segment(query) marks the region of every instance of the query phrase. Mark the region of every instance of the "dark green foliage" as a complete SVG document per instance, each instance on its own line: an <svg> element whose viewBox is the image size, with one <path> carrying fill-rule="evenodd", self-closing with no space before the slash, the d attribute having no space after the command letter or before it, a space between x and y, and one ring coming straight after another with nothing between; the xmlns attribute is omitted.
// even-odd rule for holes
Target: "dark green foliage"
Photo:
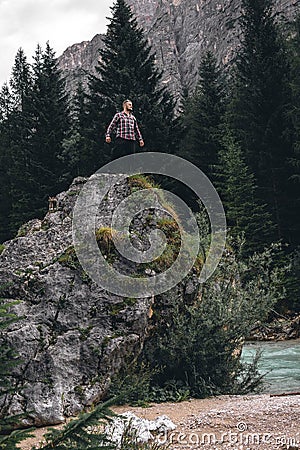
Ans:
<svg viewBox="0 0 300 450"><path fill-rule="evenodd" d="M200 289L198 295L189 305L174 298L168 314L162 315L159 304L154 307L156 322L153 333L145 345L143 357L152 368L161 367L160 371L152 380L153 385L164 389L173 379L173 384L189 391L192 396L199 397L210 395L230 393L244 393L257 389L261 379L256 366L246 367L240 363L240 351L244 340L253 326L267 319L268 314L273 305L282 297L281 276L278 270L272 268L273 254L277 248L272 248L264 253L253 255L247 264L236 258L231 252L227 251L214 275Z"/></svg>
<svg viewBox="0 0 300 450"><path fill-rule="evenodd" d="M281 312L286 313L292 311L298 313L300 312L300 288L299 284L300 276L300 248L298 247L285 258L285 262L290 262L290 269L287 273L285 284L286 293L284 301L280 302L277 307Z"/></svg>
<svg viewBox="0 0 300 450"><path fill-rule="evenodd" d="M99 405L90 412L81 414L78 419L73 420L70 422L61 430L50 429L48 433L44 437L46 440L46 444L38 448L42 450L48 450L52 449L61 450L91 450L114 449L115 445L111 444L104 433L100 429L101 425L106 424L114 415L112 411L108 408L113 404L115 400L115 398ZM33 450L37 449L35 446Z"/></svg>
<svg viewBox="0 0 300 450"><path fill-rule="evenodd" d="M245 394L259 389L262 378L258 371L258 355L249 366L240 362L242 346L251 329L267 321L270 312L279 301L283 299L284 291L282 282L285 271L276 267L280 246L273 246L261 253L256 253L245 262L228 247L215 273L199 290L194 296L184 300L173 291L169 293L173 299L166 304L166 294L157 298L153 306L152 327L141 354L137 361L130 361L113 381L111 392L120 394L119 401L123 403L141 404L153 401L179 401L190 396L198 398L221 394ZM231 243L231 247L242 247L243 243ZM238 253L243 254L241 248Z"/></svg>
<svg viewBox="0 0 300 450"><path fill-rule="evenodd" d="M11 208L9 212L9 232L13 234L20 225L31 217L31 193L33 189L32 184L32 171L28 143L31 132L30 129L29 113L30 103L29 97L31 92L33 80L31 68L22 49L18 49L10 81L10 91L13 104L11 114L3 124L4 129L4 133L11 128L10 141L7 149L10 159L7 165L7 175L9 182L9 196L11 203Z"/></svg>
<svg viewBox="0 0 300 450"><path fill-rule="evenodd" d="M270 215L267 211L266 206L262 204L257 194L257 188L255 184L255 178L248 168L239 145L229 131L223 138L223 148L219 153L219 168L218 179L219 192L225 208L227 221L232 236L236 238L244 233L245 239L245 243L242 248L243 256L248 256L256 251L262 251L264 247L271 243L270 237L272 236L273 226Z"/></svg>
<svg viewBox="0 0 300 450"><path fill-rule="evenodd" d="M213 54L209 52L204 55L199 71L199 81L194 93L187 98L183 118L184 131L182 145L184 151L184 155L196 165L212 180L214 179L213 174L213 167L217 162L217 157L220 146L221 122L224 111L224 78Z"/></svg>
<svg viewBox="0 0 300 450"><path fill-rule="evenodd" d="M258 195L266 205L275 225L272 240L282 239L291 242L290 228L293 220L294 211L290 210L290 170L287 162L292 154L292 147L290 141L287 137L286 130L291 126L286 114L286 100L288 96L288 85L289 67L284 44L272 12L273 0L242 0L243 14L241 20L243 38L236 64L235 82L230 110L228 115L229 121L240 143L247 165L255 177L258 189Z"/></svg>
<svg viewBox="0 0 300 450"><path fill-rule="evenodd" d="M2 88L0 99L0 165L6 169L1 181L0 207L1 213L0 232L1 240L7 239L13 235L22 223L32 218L40 217L46 212L48 196L58 193L65 185L66 178L70 180L61 156L63 150L62 143L69 127L69 118L67 98L64 84L53 51L47 42L45 52L38 46L32 67L27 62L26 57L21 48L17 53L9 85Z"/></svg>
<svg viewBox="0 0 300 450"><path fill-rule="evenodd" d="M150 393L151 380L153 376L153 371L142 362L136 360L134 361L129 360L126 365L122 368L118 374L113 377L111 385L109 389L108 395L118 395L117 404L126 404L142 406L153 400Z"/></svg>
<svg viewBox="0 0 300 450"><path fill-rule="evenodd" d="M299 157L294 162L295 168L299 169L300 163L299 164L300 142L300 78L299 74L300 68L300 14L295 21L293 27L291 31L292 35L289 40L289 57L291 68L291 72L290 83L292 98L292 103L290 106L290 115L293 122L295 133L294 142L295 150L295 154Z"/></svg>
<svg viewBox="0 0 300 450"><path fill-rule="evenodd" d="M0 158L1 168L3 168L0 180L0 235L1 241L9 238L14 233L17 226L13 222L14 212L19 201L20 203L20 211L27 202L27 207L26 212L21 213L17 223L20 223L28 218L28 198L24 192L25 187L28 182L28 174L24 156L25 152L26 128L26 124L23 115L23 110L27 104L26 97L30 88L30 70L23 51L19 49L12 72L12 76L10 81L10 85L5 84L2 88L0 96ZM23 179L23 184L21 189L21 179Z"/></svg>
<svg viewBox="0 0 300 450"><path fill-rule="evenodd" d="M291 166L290 189L290 208L294 211L299 211L300 205L300 14L292 25L288 42L288 52L290 65L291 69L290 74L290 100L287 109L287 114L291 123L291 127L287 132L293 146L293 152L291 157L288 161L290 168ZM295 214L289 226L291 237L291 241L299 243L300 214Z"/></svg>
<svg viewBox="0 0 300 450"><path fill-rule="evenodd" d="M138 28L136 20L133 16L129 6L122 0L117 0L112 9L112 15L105 39L105 48L100 50L101 60L96 68L97 76L91 75L89 82L89 90L87 106L88 112L88 126L84 133L88 143L91 159L85 170L89 173L104 163L110 161L113 157L113 144L109 145L105 144L105 132L113 116L117 111L122 110L122 103L127 97L133 101L134 113L137 119L146 144L146 150L163 151L173 151L176 140L176 128L173 115L174 103L166 89L159 87L159 82L161 78L161 74L155 66L155 58L143 35L142 31Z"/></svg>
<svg viewBox="0 0 300 450"><path fill-rule="evenodd" d="M227 122L237 139L245 162L254 177L255 197L259 199L258 205L265 205L263 210L270 215L273 226L269 228L270 233L265 235L272 241L280 240L290 245L285 248L284 266L289 263L291 253L299 244L299 230L300 224L299 207L300 203L299 164L299 98L299 19L294 23L292 32L285 33L288 42L284 42L280 27L276 24L273 12L274 2L270 0L243 0L242 4L244 12L241 21L243 36L241 48L237 58L234 78L232 100L227 112ZM296 286L296 280L286 288L286 304L294 305L298 302L299 294L297 290L291 291L291 285ZM243 221L249 217L250 223L253 215L250 211ZM264 218L260 217L261 223L265 229Z"/></svg>
<svg viewBox="0 0 300 450"><path fill-rule="evenodd" d="M22 112L25 108L28 101L28 97L32 87L31 68L30 64L29 64L22 48L20 48L17 52L14 65L12 69L12 73L10 81L10 85L12 94L14 101L14 106L18 111Z"/></svg>
<svg viewBox="0 0 300 450"><path fill-rule="evenodd" d="M118 405L128 404L134 406L146 406L151 402L178 402L186 400L190 397L190 391L187 386L183 386L173 380L167 381L162 387L156 384L154 386L153 381L154 377L159 375L161 368L153 368L143 362L143 357L135 361L128 361L127 366L122 369L112 380L112 384L109 390L109 395L118 394Z"/></svg>
<svg viewBox="0 0 300 450"><path fill-rule="evenodd" d="M0 430L0 449L3 450L20 450L21 447L18 444L28 438L32 436L31 431L32 430L16 430L7 435L2 435L1 431L1 427ZM14 426L17 423L16 418L14 418Z"/></svg>
<svg viewBox="0 0 300 450"><path fill-rule="evenodd" d="M31 159L31 165L34 170L32 177L33 186L36 186L38 194L34 200L34 208L38 211L44 211L49 195L54 195L60 191L63 187L62 180L64 173L64 167L60 158L62 151L62 143L68 130L69 124L67 97L65 91L65 85L58 68L54 52L47 42L46 48L44 52L38 47L35 55L33 67L33 88L30 96L31 108L29 112L30 124L32 128L32 132L30 136L29 151Z"/></svg>
<svg viewBox="0 0 300 450"><path fill-rule="evenodd" d="M8 173L8 169L11 164L11 155L10 153L12 128L9 120L13 109L12 98L8 86L4 85L1 90L0 95L0 166L2 169L0 180L0 242L2 242L9 237L9 216L11 212L12 204L12 200L10 194L10 179Z"/></svg>
<svg viewBox="0 0 300 450"><path fill-rule="evenodd" d="M90 152L87 142L82 133L88 127L86 105L86 96L82 84L79 82L75 95L72 99L71 104L71 126L62 144L63 149L60 157L68 171L65 175L66 179L73 179L71 178L90 172L85 170L93 159L93 156Z"/></svg>

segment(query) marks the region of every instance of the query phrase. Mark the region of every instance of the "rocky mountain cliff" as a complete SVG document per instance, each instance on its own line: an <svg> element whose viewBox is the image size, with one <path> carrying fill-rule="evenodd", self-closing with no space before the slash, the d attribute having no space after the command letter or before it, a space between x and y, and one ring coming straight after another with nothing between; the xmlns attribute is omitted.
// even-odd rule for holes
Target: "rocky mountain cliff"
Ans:
<svg viewBox="0 0 300 450"><path fill-rule="evenodd" d="M216 54L218 61L226 64L231 60L237 48L239 32L238 21L240 14L240 0L127 0L155 53L159 67L164 70L163 83L167 85L176 96L182 93L183 88L191 89L196 85L199 64L204 51L211 50ZM92 40L73 45L67 49L59 59L59 64L67 77L69 86L72 90L79 79L85 80L87 72L93 71L99 57L97 50L103 46L102 35L96 35ZM275 14L283 20L291 20L300 9L300 0L275 0Z"/></svg>

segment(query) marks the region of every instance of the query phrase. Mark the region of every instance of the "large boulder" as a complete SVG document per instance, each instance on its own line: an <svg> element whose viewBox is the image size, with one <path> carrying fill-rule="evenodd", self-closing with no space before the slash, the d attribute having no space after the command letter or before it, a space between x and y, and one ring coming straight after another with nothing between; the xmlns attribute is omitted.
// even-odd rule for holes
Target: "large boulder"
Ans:
<svg viewBox="0 0 300 450"><path fill-rule="evenodd" d="M101 400L107 391L111 379L127 361L129 357L137 356L141 350L151 322L152 309L155 298L145 292L145 298L126 298L105 291L86 274L76 258L72 242L72 215L74 206L80 192L87 180L83 178L76 178L68 190L58 195L53 209L47 213L43 220L33 220L21 227L17 237L4 243L4 250L0 256L0 276L1 296L9 301L20 300L13 308L22 319L11 325L6 337L19 356L20 362L13 371L13 381L18 387L18 393L10 399L9 413L27 413L25 424L44 425L60 423L66 418ZM102 202L101 210L108 223L117 204L129 194L133 185L126 179L115 185ZM197 287L190 283L188 288L184 288L188 296ZM181 295L181 289L176 287L176 295ZM145 226L150 226L148 213ZM142 231L143 217L138 225ZM166 303L171 299L166 295ZM145 271L151 275L152 270Z"/></svg>

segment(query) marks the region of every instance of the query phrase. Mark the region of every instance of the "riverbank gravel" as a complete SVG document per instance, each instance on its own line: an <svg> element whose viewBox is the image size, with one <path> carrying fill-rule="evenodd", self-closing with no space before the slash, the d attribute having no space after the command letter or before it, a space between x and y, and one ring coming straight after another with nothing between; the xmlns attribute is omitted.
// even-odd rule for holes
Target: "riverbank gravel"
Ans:
<svg viewBox="0 0 300 450"><path fill-rule="evenodd" d="M168 450L250 450L300 450L300 395L291 395L280 397L272 397L266 393L262 395L236 396L223 396L206 399L193 399L178 403L151 404L148 408L123 406L112 408L116 413L131 412L142 418L154 420L161 415L166 415L175 423L176 429L170 432L157 434L156 439L162 444L168 445ZM19 447L23 450L30 450L32 445L36 445L47 430L39 428L35 438L28 440Z"/></svg>

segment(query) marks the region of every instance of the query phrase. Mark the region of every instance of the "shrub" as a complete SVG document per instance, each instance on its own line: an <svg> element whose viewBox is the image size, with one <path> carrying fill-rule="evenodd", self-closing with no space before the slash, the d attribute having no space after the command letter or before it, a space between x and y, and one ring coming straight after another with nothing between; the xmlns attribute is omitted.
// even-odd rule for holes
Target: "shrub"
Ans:
<svg viewBox="0 0 300 450"><path fill-rule="evenodd" d="M193 397L204 397L210 395L249 392L258 388L261 378L257 369L257 358L250 367L240 363L240 355L243 343L252 328L259 322L266 320L271 309L283 295L280 270L272 267L273 254L277 251L277 246L273 246L261 254L256 254L247 262L240 260L231 252L227 250L214 274L207 282L200 286L197 294L191 304L186 304L181 300L175 299L163 314L156 310L156 323L152 330L152 334L145 345L142 357L152 369L161 368L151 380L152 387L163 389L172 381L173 385L187 389Z"/></svg>

